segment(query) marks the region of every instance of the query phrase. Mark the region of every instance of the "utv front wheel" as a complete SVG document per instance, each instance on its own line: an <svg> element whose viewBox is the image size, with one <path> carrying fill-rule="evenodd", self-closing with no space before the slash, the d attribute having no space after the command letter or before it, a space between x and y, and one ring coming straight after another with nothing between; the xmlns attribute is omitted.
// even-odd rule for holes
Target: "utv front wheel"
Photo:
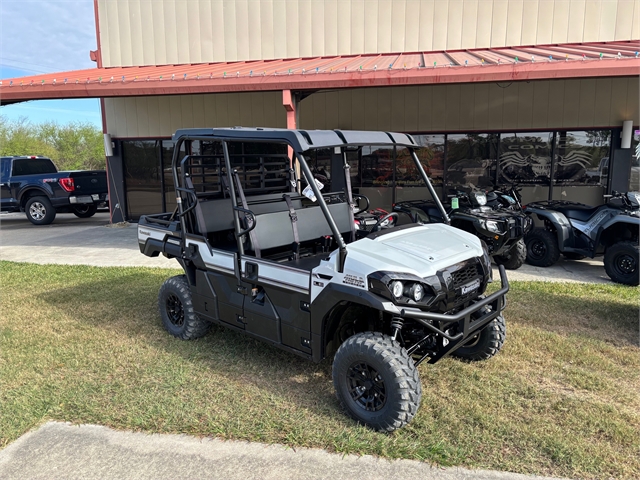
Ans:
<svg viewBox="0 0 640 480"><path fill-rule="evenodd" d="M560 254L557 240L554 233L542 228L535 228L527 235L525 239L527 251L527 262L532 265L542 267L548 267L554 264L558 261Z"/></svg>
<svg viewBox="0 0 640 480"><path fill-rule="evenodd" d="M392 431L407 425L416 414L421 401L421 386L418 372L413 361L405 349L399 343L388 336L375 332L367 332L357 334L347 339L338 349L335 355L332 374L337 397L345 411L358 422L379 431Z"/></svg>
<svg viewBox="0 0 640 480"><path fill-rule="evenodd" d="M502 347L506 338L506 323L504 318L501 314L493 320L468 342L463 346L454 351L451 355L463 359L470 361L477 361L486 360L496 355Z"/></svg>
<svg viewBox="0 0 640 480"><path fill-rule="evenodd" d="M607 248L604 258L604 265L607 275L615 282L623 284L635 286L639 285L640 281L639 277L640 273L638 266L639 260L639 252L640 248L637 243L629 241L621 241Z"/></svg>
<svg viewBox="0 0 640 480"><path fill-rule="evenodd" d="M201 319L195 314L192 302L190 289L185 276L177 276L169 278L165 281L160 290L158 296L158 304L163 325L170 334L184 340L190 340L199 338L205 335L211 327L211 323Z"/></svg>
<svg viewBox="0 0 640 480"><path fill-rule="evenodd" d="M496 255L493 259L497 265L504 265L505 268L511 270L515 270L521 267L526 259L527 251L525 243L523 239L521 239L504 255Z"/></svg>

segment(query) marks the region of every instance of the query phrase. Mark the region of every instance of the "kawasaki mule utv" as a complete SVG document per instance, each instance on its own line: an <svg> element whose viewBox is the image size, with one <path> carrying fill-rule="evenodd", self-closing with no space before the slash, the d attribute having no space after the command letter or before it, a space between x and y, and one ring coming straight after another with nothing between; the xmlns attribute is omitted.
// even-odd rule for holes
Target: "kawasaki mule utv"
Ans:
<svg viewBox="0 0 640 480"><path fill-rule="evenodd" d="M409 150L422 178L446 216L414 151L417 145L410 135L383 132L317 131L244 128L179 130L175 133L172 166L178 207L174 212L140 217L138 228L139 248L146 255L176 258L186 274L168 279L160 289L158 301L162 322L171 335L187 340L204 336L214 322L317 362L333 355L333 379L337 396L347 413L356 420L377 430L391 431L406 425L415 416L422 396L417 367L421 362L434 363L449 354L469 360L485 360L498 353L505 339L505 321L501 314L509 287L503 266L500 270L501 288L489 295L482 295L493 276L488 251L477 237L444 224L423 225L411 224L357 235L346 150L376 146ZM340 192L322 192L304 157L314 149L328 149L343 159L346 188Z"/></svg>

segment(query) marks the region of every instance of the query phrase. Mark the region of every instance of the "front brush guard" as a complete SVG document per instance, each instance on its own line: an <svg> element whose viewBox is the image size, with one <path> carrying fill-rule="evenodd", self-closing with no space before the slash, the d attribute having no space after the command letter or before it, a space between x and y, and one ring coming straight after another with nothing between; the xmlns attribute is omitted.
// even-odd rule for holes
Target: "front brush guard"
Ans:
<svg viewBox="0 0 640 480"><path fill-rule="evenodd" d="M464 345L469 338L496 318L506 306L506 294L509 290L509 284L504 266L500 265L499 270L501 282L501 289L494 293L478 301L466 308L454 314L443 314L423 311L416 309L402 309L400 315L404 318L410 318L418 322L423 326L448 341L447 345L442 345L435 355L430 358L427 353L415 362L416 366L429 357L428 363L435 363ZM446 334L447 327L462 321L462 332L452 335ZM426 338L426 337L408 349L410 356L417 350ZM492 307L478 318L471 318L474 314L487 306ZM437 322L445 325L444 330L429 322Z"/></svg>

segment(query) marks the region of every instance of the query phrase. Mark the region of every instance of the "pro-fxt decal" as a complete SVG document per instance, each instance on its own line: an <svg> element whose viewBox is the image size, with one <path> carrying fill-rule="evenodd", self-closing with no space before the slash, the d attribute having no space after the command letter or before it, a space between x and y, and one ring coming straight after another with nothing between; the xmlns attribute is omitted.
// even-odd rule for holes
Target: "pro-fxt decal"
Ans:
<svg viewBox="0 0 640 480"><path fill-rule="evenodd" d="M359 276L347 274L345 274L345 275L342 282L346 284L347 284L363 288L365 287L365 283L364 278Z"/></svg>

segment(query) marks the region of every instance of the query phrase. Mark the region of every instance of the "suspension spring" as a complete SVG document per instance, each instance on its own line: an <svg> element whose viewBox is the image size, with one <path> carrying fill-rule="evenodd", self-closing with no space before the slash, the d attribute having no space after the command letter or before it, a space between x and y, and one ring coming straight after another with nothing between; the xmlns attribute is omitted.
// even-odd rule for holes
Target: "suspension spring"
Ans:
<svg viewBox="0 0 640 480"><path fill-rule="evenodd" d="M403 326L404 322L402 318L400 317L393 317L390 323L390 324L392 331L392 340L396 340L397 336L400 332Z"/></svg>

